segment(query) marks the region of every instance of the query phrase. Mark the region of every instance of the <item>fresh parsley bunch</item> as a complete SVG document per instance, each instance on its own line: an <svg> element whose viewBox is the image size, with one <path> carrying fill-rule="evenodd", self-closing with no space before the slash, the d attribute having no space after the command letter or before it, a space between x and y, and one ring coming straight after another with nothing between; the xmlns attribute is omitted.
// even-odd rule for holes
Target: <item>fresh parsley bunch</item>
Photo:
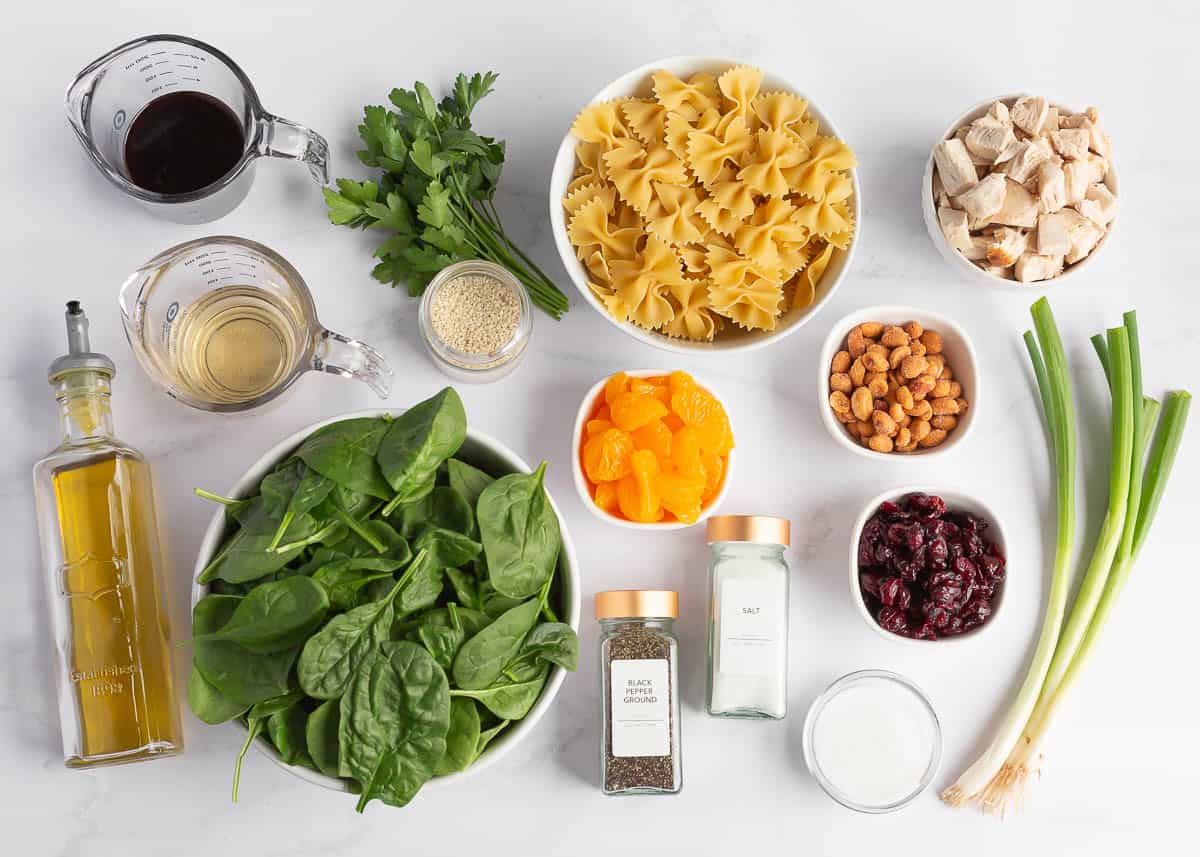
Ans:
<svg viewBox="0 0 1200 857"><path fill-rule="evenodd" d="M491 91L497 74L457 75L452 94L437 103L426 85L418 81L412 90L396 88L388 96L395 110L380 106L367 106L358 132L367 147L357 153L363 163L384 171L378 182L337 179L338 190L324 190L332 224L388 230L393 233L373 254L380 259L372 276L386 284L406 283L410 295L421 295L435 274L448 265L465 259L484 258L505 266L524 284L535 304L557 320L569 309L567 299L546 275L507 237L493 200L505 157L505 143L474 132L469 117L476 104Z"/></svg>

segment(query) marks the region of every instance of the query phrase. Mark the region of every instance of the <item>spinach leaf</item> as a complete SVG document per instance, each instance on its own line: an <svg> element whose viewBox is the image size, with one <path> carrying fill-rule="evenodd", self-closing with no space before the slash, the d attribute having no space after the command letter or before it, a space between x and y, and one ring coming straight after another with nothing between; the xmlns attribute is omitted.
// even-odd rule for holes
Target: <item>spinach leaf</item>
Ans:
<svg viewBox="0 0 1200 857"><path fill-rule="evenodd" d="M418 550L425 548L429 550L435 563L442 568L457 568L466 564L479 555L482 550L481 544L460 533L438 527L427 527L413 545Z"/></svg>
<svg viewBox="0 0 1200 857"><path fill-rule="evenodd" d="M534 625L541 610L541 601L535 597L507 611L477 634L465 642L455 658L452 669L454 681L458 687L469 690L486 688L500 677L504 668L519 651L524 639Z"/></svg>
<svg viewBox="0 0 1200 857"><path fill-rule="evenodd" d="M378 554L387 550L388 544L377 536L371 526L373 522L367 519L379 503L374 497L337 485L314 511L315 516L341 523L361 540L367 544Z"/></svg>
<svg viewBox="0 0 1200 857"><path fill-rule="evenodd" d="M485 581L480 588L481 596L483 600L483 611L491 617L496 618L519 604L523 603L522 599L512 597L496 592L489 582Z"/></svg>
<svg viewBox="0 0 1200 857"><path fill-rule="evenodd" d="M456 599L461 603L472 609L482 609L483 601L479 591L478 582L472 574L457 568L450 568L446 570L446 574L454 590Z"/></svg>
<svg viewBox="0 0 1200 857"><path fill-rule="evenodd" d="M338 737L340 720L340 699L332 699L325 701L309 714L306 726L306 745L308 754L317 770L328 776L340 777Z"/></svg>
<svg viewBox="0 0 1200 857"><path fill-rule="evenodd" d="M303 462L296 458L288 457L260 481L259 493L263 500L265 508L272 519L279 520L284 518L294 495L307 469Z"/></svg>
<svg viewBox="0 0 1200 857"><path fill-rule="evenodd" d="M535 677L515 683L502 680L484 689L455 689L450 691L451 698L470 698L476 700L496 716L505 720L519 720L525 717L536 701L545 683L550 666L543 664Z"/></svg>
<svg viewBox="0 0 1200 857"><path fill-rule="evenodd" d="M395 806L405 806L430 777L446 749L446 737L450 724L450 700L446 675L425 650L409 642L384 642L368 656L354 676L340 702L339 756L351 776L360 783L362 790L356 809L361 812L373 798Z"/></svg>
<svg viewBox="0 0 1200 857"><path fill-rule="evenodd" d="M225 641L235 643L253 653L266 655L301 645L320 624L330 606L324 587L308 577L296 576L273 582L264 583L254 588L237 606L231 617L219 630L193 637L198 641Z"/></svg>
<svg viewBox="0 0 1200 857"><path fill-rule="evenodd" d="M399 585L399 594L396 600L398 613L409 614L434 606L441 594L443 587L443 569L432 552L423 548L417 554L402 576Z"/></svg>
<svg viewBox="0 0 1200 857"><path fill-rule="evenodd" d="M271 717L295 705L303 698L303 694L297 691L291 691L272 698L261 701L253 706L247 714L247 736L235 759L235 768L232 787L232 799L236 804L238 797L241 769L245 756L253 742L264 732Z"/></svg>
<svg viewBox="0 0 1200 857"><path fill-rule="evenodd" d="M333 423L319 429L307 438L294 453L311 469L342 486L381 499L388 499L392 493L375 458L381 441L389 427L389 421L376 418L356 418Z"/></svg>
<svg viewBox="0 0 1200 857"><path fill-rule="evenodd" d="M393 601L402 584L397 582L382 601L368 603L333 618L304 644L296 667L301 688L311 697L322 700L333 699L341 696L360 666L380 644L388 639L394 615Z"/></svg>
<svg viewBox="0 0 1200 857"><path fill-rule="evenodd" d="M449 728L446 738L446 750L434 769L434 776L443 776L466 769L475 758L481 729L479 713L474 701L466 698L456 697L450 700L450 719Z"/></svg>
<svg viewBox="0 0 1200 857"><path fill-rule="evenodd" d="M230 583L242 583L261 578L282 568L299 555L304 545L295 546L284 552L269 550L275 525L263 512L262 498L253 498L245 523L226 542L216 557L198 576L198 582L207 583L219 578ZM285 537L289 543L307 538L318 530L316 520L304 514L288 527Z"/></svg>
<svg viewBox="0 0 1200 857"><path fill-rule="evenodd" d="M249 706L228 697L207 681L193 663L188 679L187 696L190 709L203 722L214 725L228 721L245 713ZM210 594L199 600L193 609L193 633L201 635L216 632L227 623L241 601L240 597Z"/></svg>
<svg viewBox="0 0 1200 857"><path fill-rule="evenodd" d="M488 567L489 579L497 591L512 597L527 598L537 593L551 579L561 543L558 519L542 486L547 463L543 462L534 474L510 474L495 481L481 492L477 508L477 517Z"/></svg>
<svg viewBox="0 0 1200 857"><path fill-rule="evenodd" d="M442 669L450 669L455 656L465 637L463 630L447 626L428 624L421 624L417 631L420 642Z"/></svg>
<svg viewBox="0 0 1200 857"><path fill-rule="evenodd" d="M378 446L378 464L395 495L383 512L388 515L396 507L419 496L431 487L440 464L458 451L466 437L466 416L461 400L453 388L447 387L434 396L415 406L393 421Z"/></svg>
<svg viewBox="0 0 1200 857"><path fill-rule="evenodd" d="M448 468L449 485L459 493L472 509L476 506L480 495L485 488L493 482L494 478L485 472L457 458L452 458L447 462Z"/></svg>
<svg viewBox="0 0 1200 857"><path fill-rule="evenodd" d="M402 505L393 516L402 535L409 539L418 537L426 527L434 526L470 535L475 531L474 514L471 507L458 491L449 486L437 486L425 497Z"/></svg>
<svg viewBox="0 0 1200 857"><path fill-rule="evenodd" d="M283 538L293 519L312 510L324 501L334 487L336 483L304 465L302 461L298 463L303 472L287 501L286 507L269 547L274 550ZM264 478L263 489L265 491L266 482Z"/></svg>
<svg viewBox="0 0 1200 857"><path fill-rule="evenodd" d="M313 767L313 761L308 754L306 734L308 715L300 701L298 700L285 710L272 714L267 721L267 734L285 763L289 765L300 764Z"/></svg>
<svg viewBox="0 0 1200 857"><path fill-rule="evenodd" d="M510 719L502 721L486 730L481 731L477 742L474 756L472 762L478 759L493 739L511 723Z"/></svg>
<svg viewBox="0 0 1200 857"><path fill-rule="evenodd" d="M569 625L559 622L544 622L533 628L523 643L521 654L525 656L531 656L559 666L568 671L575 671L578 663L578 639L576 633Z"/></svg>
<svg viewBox="0 0 1200 857"><path fill-rule="evenodd" d="M385 558L350 558L326 564L314 572L312 579L321 585L327 593L331 610L341 613L359 606L362 602L361 591L375 581L393 579L393 569L399 565Z"/></svg>
<svg viewBox="0 0 1200 857"><path fill-rule="evenodd" d="M288 678L300 650L298 646L270 654L255 654L234 643L218 640L198 640L194 646L194 665L206 681L232 702L247 707L278 696L288 691Z"/></svg>

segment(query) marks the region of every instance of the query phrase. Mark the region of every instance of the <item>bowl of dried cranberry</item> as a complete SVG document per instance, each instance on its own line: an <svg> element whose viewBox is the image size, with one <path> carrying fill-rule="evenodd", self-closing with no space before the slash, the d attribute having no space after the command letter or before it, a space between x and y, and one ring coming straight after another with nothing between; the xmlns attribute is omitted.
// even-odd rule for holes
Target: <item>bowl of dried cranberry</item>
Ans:
<svg viewBox="0 0 1200 857"><path fill-rule="evenodd" d="M852 598L864 620L881 634L891 639L915 644L959 642L974 638L993 626L1004 597L1007 552L1003 530L994 511L979 500L956 491L916 485L884 492L867 503L855 526L849 552L849 580Z"/></svg>

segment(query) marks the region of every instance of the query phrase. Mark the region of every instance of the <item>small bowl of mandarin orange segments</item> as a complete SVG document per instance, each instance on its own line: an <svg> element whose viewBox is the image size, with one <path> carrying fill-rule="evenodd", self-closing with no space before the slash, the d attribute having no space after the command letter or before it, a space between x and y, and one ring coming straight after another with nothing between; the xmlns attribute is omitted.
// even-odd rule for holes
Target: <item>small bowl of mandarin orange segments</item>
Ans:
<svg viewBox="0 0 1200 857"><path fill-rule="evenodd" d="M600 519L629 529L678 529L690 526L717 509L727 491L735 437L726 408L711 386L682 371L633 370L617 373L596 383L583 399L574 427L574 484L583 503Z"/></svg>

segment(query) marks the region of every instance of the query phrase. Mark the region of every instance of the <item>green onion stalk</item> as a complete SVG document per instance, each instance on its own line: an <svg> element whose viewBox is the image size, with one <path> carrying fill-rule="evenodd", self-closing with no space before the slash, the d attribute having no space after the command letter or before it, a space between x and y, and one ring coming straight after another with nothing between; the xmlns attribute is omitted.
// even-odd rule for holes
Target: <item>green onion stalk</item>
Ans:
<svg viewBox="0 0 1200 857"><path fill-rule="evenodd" d="M1083 668L1132 570L1159 505L1183 433L1191 397L1186 391L1170 392L1159 423L1160 403L1143 395L1140 351L1135 313L1125 313L1123 325L1091 338L1109 383L1112 404L1108 510L1089 563L1066 622L1062 623L1069 579L1069 553L1075 530L1073 454L1069 478L1062 450L1074 442L1068 375L1057 368L1062 346L1047 302L1042 298L1032 308L1038 340L1027 332L1025 340L1034 368L1055 456L1058 510L1058 541L1046 617L1026 679L989 749L941 797L952 806L976 800L986 812L1003 815L1020 798L1024 784L1040 765L1042 745L1055 712Z"/></svg>
<svg viewBox="0 0 1200 857"><path fill-rule="evenodd" d="M1069 588L1076 506L1075 490L1078 435L1074 405L1070 395L1070 381L1064 348L1047 301L1043 298L1033 305L1032 312L1037 339L1027 330L1024 335L1040 392L1056 477L1056 499L1057 535L1049 595L1040 635L1025 678L1013 702L984 754L962 774L954 784L942 792L941 798L951 806L959 806L977 798L997 776L1001 776L1008 756L1033 711L1054 653L1065 611Z"/></svg>

